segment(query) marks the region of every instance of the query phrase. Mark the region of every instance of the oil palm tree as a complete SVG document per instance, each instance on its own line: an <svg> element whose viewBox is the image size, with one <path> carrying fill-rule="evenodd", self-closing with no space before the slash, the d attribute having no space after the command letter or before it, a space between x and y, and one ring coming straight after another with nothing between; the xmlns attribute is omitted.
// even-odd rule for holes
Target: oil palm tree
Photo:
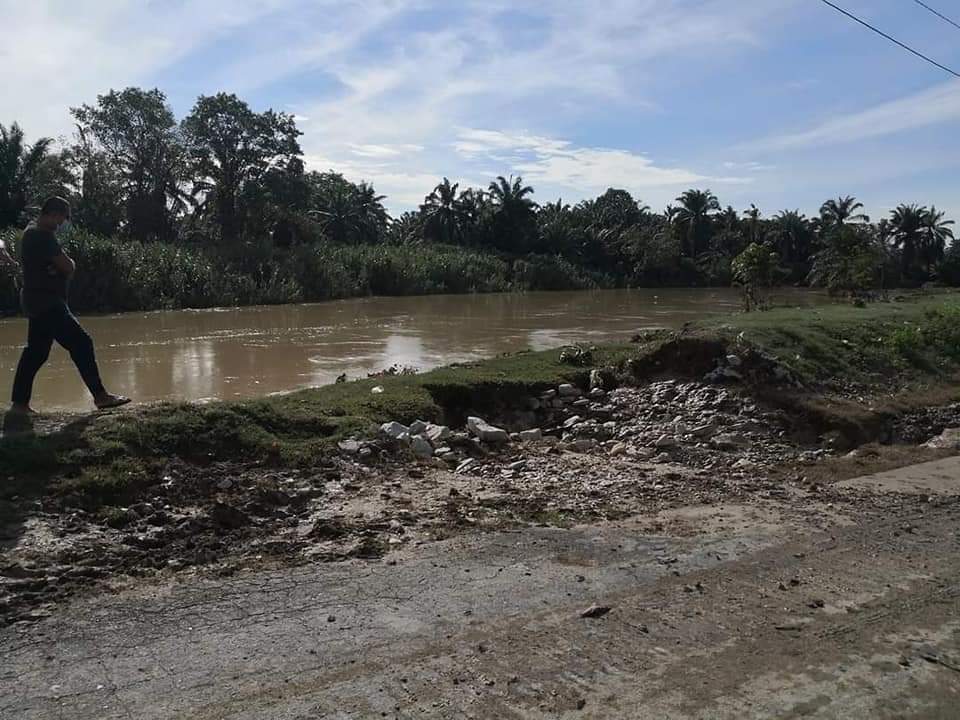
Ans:
<svg viewBox="0 0 960 720"><path fill-rule="evenodd" d="M8 129L0 123L0 228L17 224L28 203L29 187L31 179L43 161L53 141L48 138L41 138L31 145L26 144L24 132L17 123L13 123Z"/></svg>
<svg viewBox="0 0 960 720"><path fill-rule="evenodd" d="M810 223L800 211L796 210L784 210L773 216L772 221L780 256L785 262L806 261L810 255L812 240L812 233Z"/></svg>
<svg viewBox="0 0 960 720"><path fill-rule="evenodd" d="M428 238L445 243L456 243L463 239L463 225L465 218L464 210L457 196L459 187L458 183L453 184L445 177L426 198L421 208L424 232Z"/></svg>
<svg viewBox="0 0 960 720"><path fill-rule="evenodd" d="M720 211L721 207L717 197L709 190L689 189L676 199L679 205L676 215L676 222L685 229L687 245L686 249L688 257L694 257L709 245L709 233L711 213Z"/></svg>
<svg viewBox="0 0 960 720"><path fill-rule="evenodd" d="M869 222L869 216L856 211L863 209L863 204L859 202L852 196L843 196L836 199L830 199L823 204L820 209L821 223L825 226L840 226L851 223Z"/></svg>
<svg viewBox="0 0 960 720"><path fill-rule="evenodd" d="M536 203L528 196L534 193L533 187L523 185L522 178L511 176L509 180L499 175L489 186L489 195L494 207L495 230L498 236L493 241L503 249L522 252L527 250L531 245L536 229L535 219Z"/></svg>
<svg viewBox="0 0 960 720"><path fill-rule="evenodd" d="M926 267L928 277L932 274L932 266L943 260L948 241L953 241L955 235L949 226L954 224L954 220L945 220L945 212L937 210L935 206L931 206L924 214L922 221L920 256Z"/></svg>
<svg viewBox="0 0 960 720"><path fill-rule="evenodd" d="M921 243L927 209L914 204L900 204L891 214L890 223L895 243L899 248L901 253L901 271L904 277L908 277L914 269Z"/></svg>

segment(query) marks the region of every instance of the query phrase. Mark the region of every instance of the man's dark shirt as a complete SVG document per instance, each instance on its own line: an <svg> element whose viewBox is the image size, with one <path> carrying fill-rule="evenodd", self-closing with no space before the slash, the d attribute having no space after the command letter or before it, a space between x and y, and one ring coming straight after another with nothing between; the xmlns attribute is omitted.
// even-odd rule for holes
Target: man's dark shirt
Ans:
<svg viewBox="0 0 960 720"><path fill-rule="evenodd" d="M21 296L24 313L30 317L35 317L55 307L66 304L68 287L68 279L54 268L52 260L63 253L54 232L31 227L24 232L20 245L20 250L24 281Z"/></svg>

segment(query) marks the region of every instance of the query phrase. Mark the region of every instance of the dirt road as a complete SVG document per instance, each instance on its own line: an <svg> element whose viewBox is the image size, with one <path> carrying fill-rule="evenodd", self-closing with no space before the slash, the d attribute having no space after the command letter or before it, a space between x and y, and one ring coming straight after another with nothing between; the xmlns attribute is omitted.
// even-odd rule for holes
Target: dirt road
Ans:
<svg viewBox="0 0 960 720"><path fill-rule="evenodd" d="M36 625L19 623L0 631L0 718L39 718L269 718L273 719L342 718L958 718L960 706L960 457L843 484L842 492L858 502L828 502L800 494L746 505L693 507L629 521L568 529L546 528L456 537L369 563L358 561L142 586L75 603ZM594 604L596 617L580 617Z"/></svg>

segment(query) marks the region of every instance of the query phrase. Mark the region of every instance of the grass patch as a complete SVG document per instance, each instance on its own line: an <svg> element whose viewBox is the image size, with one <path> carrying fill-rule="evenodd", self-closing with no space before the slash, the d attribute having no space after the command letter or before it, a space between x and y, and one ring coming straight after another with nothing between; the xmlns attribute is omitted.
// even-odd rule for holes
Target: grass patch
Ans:
<svg viewBox="0 0 960 720"><path fill-rule="evenodd" d="M522 352L478 362L448 366L420 375L399 375L339 384L258 400L206 404L167 404L107 415L81 417L59 430L40 437L11 437L0 441L0 467L13 479L5 484L0 497L44 492L48 482L54 491L85 495L110 504L158 481L163 464L172 457L200 464L214 461L261 462L292 466L311 466L345 436L373 434L378 424L393 420L408 423L416 419L460 423L471 410L492 417L504 409L521 406L525 398L562 382L586 383L591 367L562 362L560 350ZM634 344L593 348L590 357L593 367L615 367L639 377L656 374L698 376L717 353L754 350L776 358L809 385L803 398L808 412L830 424L830 412L857 427L877 416L877 409L851 400L820 407L820 394L808 388L856 387L879 396L895 388L926 385L932 397L949 384L960 365L960 301L950 293L909 302L877 304L862 308L843 305L753 313L697 324L679 333L647 333Z"/></svg>

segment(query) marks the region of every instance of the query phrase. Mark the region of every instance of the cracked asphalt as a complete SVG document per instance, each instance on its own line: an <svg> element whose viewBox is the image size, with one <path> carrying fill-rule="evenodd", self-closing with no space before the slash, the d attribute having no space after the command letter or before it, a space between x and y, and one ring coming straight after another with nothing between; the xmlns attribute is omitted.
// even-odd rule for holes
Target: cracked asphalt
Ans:
<svg viewBox="0 0 960 720"><path fill-rule="evenodd" d="M190 577L145 583L74 601L38 623L17 623L0 631L0 718L126 719L489 718L957 718L960 697L960 458L949 459L840 484L837 495L859 502L792 496L744 504L693 506L627 520L565 529L536 527L509 532L473 533L392 554L377 563L360 561L242 572L224 579ZM591 604L611 608L599 618L580 617Z"/></svg>

